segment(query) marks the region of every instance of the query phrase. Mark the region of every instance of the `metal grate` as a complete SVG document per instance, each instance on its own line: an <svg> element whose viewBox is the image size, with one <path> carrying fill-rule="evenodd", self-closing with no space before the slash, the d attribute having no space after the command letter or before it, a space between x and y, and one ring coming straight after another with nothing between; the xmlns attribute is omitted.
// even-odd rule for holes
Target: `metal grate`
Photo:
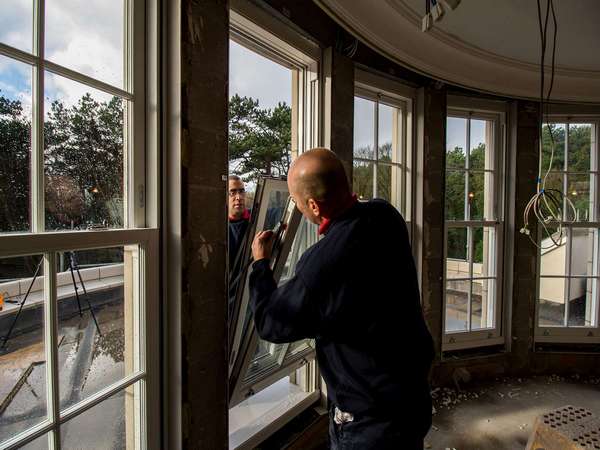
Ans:
<svg viewBox="0 0 600 450"><path fill-rule="evenodd" d="M533 449L543 448L546 450L556 449L593 450L600 450L600 419L587 409L568 405L546 413L537 419L536 426L528 448Z"/></svg>

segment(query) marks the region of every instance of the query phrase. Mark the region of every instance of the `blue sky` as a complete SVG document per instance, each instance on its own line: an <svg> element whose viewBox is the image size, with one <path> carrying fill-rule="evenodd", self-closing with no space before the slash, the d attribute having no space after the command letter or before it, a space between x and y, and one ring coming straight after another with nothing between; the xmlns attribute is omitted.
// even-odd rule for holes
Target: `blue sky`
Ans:
<svg viewBox="0 0 600 450"><path fill-rule="evenodd" d="M0 90L3 96L7 97L14 100L19 100L25 104L31 104L31 81L32 73L31 66L27 65L0 55Z"/></svg>

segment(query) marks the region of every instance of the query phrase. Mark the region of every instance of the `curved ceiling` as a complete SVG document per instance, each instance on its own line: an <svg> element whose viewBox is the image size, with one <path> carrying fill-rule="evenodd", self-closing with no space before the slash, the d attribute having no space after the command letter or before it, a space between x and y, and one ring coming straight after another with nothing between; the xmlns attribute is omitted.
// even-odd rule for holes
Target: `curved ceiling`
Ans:
<svg viewBox="0 0 600 450"><path fill-rule="evenodd" d="M421 19L425 12L425 2L421 0L316 0L324 10L342 25L371 47L401 64L438 79L455 84L488 92L515 97L535 98L539 96L539 74L540 42L536 0L463 0L456 10L446 10L444 17L427 33L421 32ZM552 100L600 103L600 57L598 51L600 44L600 0L556 0L555 5L558 27L556 74Z"/></svg>

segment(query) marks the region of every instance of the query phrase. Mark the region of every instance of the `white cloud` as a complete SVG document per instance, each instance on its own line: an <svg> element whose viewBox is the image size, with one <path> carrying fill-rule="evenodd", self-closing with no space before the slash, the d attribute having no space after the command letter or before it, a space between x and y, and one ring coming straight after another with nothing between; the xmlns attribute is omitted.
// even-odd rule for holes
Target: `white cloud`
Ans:
<svg viewBox="0 0 600 450"><path fill-rule="evenodd" d="M273 108L280 102L286 102L289 106L291 102L292 80L291 70L257 54L230 40L229 91L230 96L237 94L254 98L259 100L259 105L263 108Z"/></svg>
<svg viewBox="0 0 600 450"><path fill-rule="evenodd" d="M108 102L112 97L112 95L95 89L90 87L63 77L48 73L45 79L46 97L46 114L52 101L59 100L67 106L71 106L77 103L81 97L88 93L97 101L102 102Z"/></svg>
<svg viewBox="0 0 600 450"><path fill-rule="evenodd" d="M30 52L32 50L33 34L33 0L2 0L0 19L0 42L4 43L22 50Z"/></svg>
<svg viewBox="0 0 600 450"><path fill-rule="evenodd" d="M354 148L356 149L370 146L372 149L374 144L374 111L375 103L371 101L359 97L355 97L354 106Z"/></svg>
<svg viewBox="0 0 600 450"><path fill-rule="evenodd" d="M124 54L124 0L46 0L45 45L45 55L46 59L92 77L119 87L123 88ZM33 14L33 0L2 0L2 13L0 17L0 42L31 52ZM90 92L98 100L108 100L111 96L64 78L47 73L44 96L49 100L59 99L69 105L76 103L83 94ZM8 58L0 58L0 89L11 96L23 99L26 104L31 104L31 93L21 89L31 75L25 74L16 78L15 63Z"/></svg>
<svg viewBox="0 0 600 450"><path fill-rule="evenodd" d="M46 5L46 59L116 86L123 87L124 24L124 10L123 1L91 0L47 0ZM72 96L69 92L64 92L68 98Z"/></svg>

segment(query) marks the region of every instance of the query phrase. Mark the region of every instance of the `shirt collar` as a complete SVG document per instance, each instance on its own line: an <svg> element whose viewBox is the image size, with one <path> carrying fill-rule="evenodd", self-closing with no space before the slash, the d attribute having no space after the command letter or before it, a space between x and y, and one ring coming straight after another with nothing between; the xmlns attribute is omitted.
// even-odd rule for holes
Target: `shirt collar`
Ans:
<svg viewBox="0 0 600 450"><path fill-rule="evenodd" d="M241 218L237 219L230 216L229 217L229 221L235 222L237 221L246 220L246 221L250 220L250 211L247 209L245 209L243 213Z"/></svg>
<svg viewBox="0 0 600 450"><path fill-rule="evenodd" d="M326 234L330 227L332 223L339 215L333 218L323 217L321 222L319 226L319 235ZM349 202L347 207L343 210L342 214L358 202L357 195L353 194Z"/></svg>

